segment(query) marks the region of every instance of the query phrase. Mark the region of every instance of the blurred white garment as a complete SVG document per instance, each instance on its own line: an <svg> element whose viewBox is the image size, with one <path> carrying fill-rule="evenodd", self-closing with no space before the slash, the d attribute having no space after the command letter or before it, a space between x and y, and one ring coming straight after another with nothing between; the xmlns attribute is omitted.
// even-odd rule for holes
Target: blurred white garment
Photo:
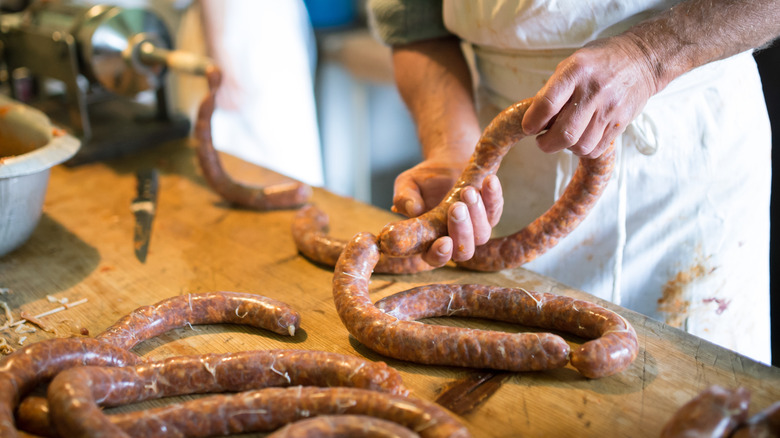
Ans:
<svg viewBox="0 0 780 438"><path fill-rule="evenodd" d="M215 21L210 29L213 56L223 72L223 81L218 94L217 107L212 118L212 135L217 149L315 186L323 185L322 155L314 95L314 72L316 61L316 42L303 0L287 0L279 2L244 0L201 0L211 4L192 3L182 17L175 40L178 49L201 54L209 52L199 9L218 10L207 18ZM188 114L193 121L200 101L208 90L204 78L175 74L172 83L177 111Z"/></svg>
<svg viewBox="0 0 780 438"><path fill-rule="evenodd" d="M771 148L770 127L758 73L750 52L700 67L680 77L647 102L647 106L615 143L619 153L613 178L593 211L571 235L525 267L567 284L669 324L760 361L770 364L769 265L769 206L771 182ZM500 110L521 99L534 96L564 58L590 40L618 33L656 12L677 2L652 0L444 0L444 18L446 27L472 45L479 82L478 96L482 124L489 122ZM517 231L547 210L567 185L579 160L568 152L547 155L538 149L533 138L526 138L510 151L499 170L505 197L504 215L494 234L503 235Z"/></svg>

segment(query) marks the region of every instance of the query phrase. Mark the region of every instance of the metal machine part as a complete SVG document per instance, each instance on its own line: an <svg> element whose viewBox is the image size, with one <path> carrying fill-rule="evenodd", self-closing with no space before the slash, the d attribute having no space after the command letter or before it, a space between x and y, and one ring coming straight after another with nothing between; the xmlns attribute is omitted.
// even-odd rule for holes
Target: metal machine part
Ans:
<svg viewBox="0 0 780 438"><path fill-rule="evenodd" d="M20 79L19 71L29 71L27 80L35 83L30 95L20 95L25 88L12 83L11 92L16 99L40 108L58 122L63 123L83 141L82 152L70 162L108 158L126 153L141 145L148 145L186 136L189 132L189 121L181 117L172 116L168 108L165 75L169 68L200 75L210 63L208 59L172 50L172 41L163 21L150 11L139 9L128 9L107 5L80 5L58 2L34 2L22 12L0 16L0 39L2 54L11 82ZM60 81L60 91L53 97L40 83L42 78Z"/></svg>

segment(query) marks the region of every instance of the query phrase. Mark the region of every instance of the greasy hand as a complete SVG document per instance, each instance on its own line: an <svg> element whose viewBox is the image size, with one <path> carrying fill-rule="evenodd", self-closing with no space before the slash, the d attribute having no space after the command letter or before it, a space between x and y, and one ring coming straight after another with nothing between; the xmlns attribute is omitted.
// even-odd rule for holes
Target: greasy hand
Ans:
<svg viewBox="0 0 780 438"><path fill-rule="evenodd" d="M641 42L631 35L623 35L595 41L578 50L559 64L554 73L535 97L523 120L523 130L529 135L537 134L549 126L547 131L537 137L538 147L545 152L552 153L567 148L580 157L597 158L607 149L644 107L648 99L657 92L654 74L647 57L640 47Z"/></svg>
<svg viewBox="0 0 780 438"><path fill-rule="evenodd" d="M462 202L457 202L450 206L448 213L448 235L437 239L423 257L426 262L437 267L446 264L449 260L460 261L468 260L473 256L475 247L484 244L489 240L492 228L498 223L503 209L503 197L500 182L495 175L486 177L481 188L467 187L461 193ZM465 165L461 163L426 160L396 177L392 211L411 217L418 216L438 205L460 176Z"/></svg>

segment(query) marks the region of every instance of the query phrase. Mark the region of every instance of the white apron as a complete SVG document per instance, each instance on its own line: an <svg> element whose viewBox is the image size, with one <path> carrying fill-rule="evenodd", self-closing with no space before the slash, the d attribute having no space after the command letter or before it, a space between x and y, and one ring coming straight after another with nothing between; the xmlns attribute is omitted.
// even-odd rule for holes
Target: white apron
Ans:
<svg viewBox="0 0 780 438"><path fill-rule="evenodd" d="M619 152L614 176L598 204L580 226L549 252L523 266L529 269L669 324L760 361L770 364L769 247L769 209L771 178L771 147L770 128L760 81L751 53L747 52L722 61L711 63L676 79L650 101L615 144ZM444 0L445 26L471 45L479 80L478 95L481 122L486 125L499 111L514 102L535 95L561 60L589 41L620 32L653 13L670 7L675 2L654 0L570 0L566 1L518 0ZM577 158L568 152L544 154L530 137L517 144L506 157L499 172L505 195L505 210L495 235L504 235L518 230L543 213L559 197L576 168Z"/></svg>
<svg viewBox="0 0 780 438"><path fill-rule="evenodd" d="M240 87L240 95L233 101L234 107L217 107L212 118L212 132L216 149L232 154L242 159L271 169L311 185L322 186L324 181L321 147L314 95L314 71L316 60L314 35L303 0L276 2L241 0L208 0L218 2L225 14L223 31L214 42L221 53L222 67L226 74L230 73ZM176 108L194 120L200 102L207 92L206 79L182 74L174 74L173 88ZM194 53L206 54L206 47L200 13L201 5L196 0L186 11L177 32L177 48Z"/></svg>

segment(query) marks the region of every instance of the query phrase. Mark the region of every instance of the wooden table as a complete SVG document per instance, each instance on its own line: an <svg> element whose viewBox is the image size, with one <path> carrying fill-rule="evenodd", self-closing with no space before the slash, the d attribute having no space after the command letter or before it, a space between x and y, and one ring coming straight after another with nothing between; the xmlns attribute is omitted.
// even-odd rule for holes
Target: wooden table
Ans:
<svg viewBox="0 0 780 438"><path fill-rule="evenodd" d="M95 336L129 311L174 295L222 290L252 292L285 301L302 313L302 330L291 339L254 329L229 325L183 328L138 345L133 351L148 358L208 352L228 352L252 349L294 348L333 351L385 362L400 371L413 396L433 401L444 386L470 372L464 369L418 365L382 357L353 340L336 315L331 294L332 270L315 265L297 253L289 230L294 211L260 212L230 208L207 186L199 173L192 145L182 140L119 161L53 169L42 220L27 244L0 260L0 286L12 291L2 296L17 316L21 309L36 315L59 305L46 298L89 299L86 303L43 318L63 337L83 327ZM583 378L572 368L514 375L484 404L463 418L475 437L544 436L606 436L657 437L664 423L677 408L710 385L743 386L752 390L751 413L780 400L780 369L766 366L673 328L520 268L496 273L475 273L448 267L425 273L401 276L375 275L372 279L373 300L422 284L455 282L514 286L594 300L622 314L634 325L640 340L639 357L626 372L596 381ZM129 203L135 195L135 170L154 166L161 171L159 202L148 259L144 265L134 257L132 241L134 222ZM312 201L331 215L332 235L347 238L360 231L378 232L385 223L397 219L393 214L317 189ZM225 156L227 170L247 181L268 183L284 177ZM522 329L508 324L453 320L446 323L518 331ZM54 336L40 331L28 335L27 343ZM0 334L15 346L20 335L7 331Z"/></svg>

